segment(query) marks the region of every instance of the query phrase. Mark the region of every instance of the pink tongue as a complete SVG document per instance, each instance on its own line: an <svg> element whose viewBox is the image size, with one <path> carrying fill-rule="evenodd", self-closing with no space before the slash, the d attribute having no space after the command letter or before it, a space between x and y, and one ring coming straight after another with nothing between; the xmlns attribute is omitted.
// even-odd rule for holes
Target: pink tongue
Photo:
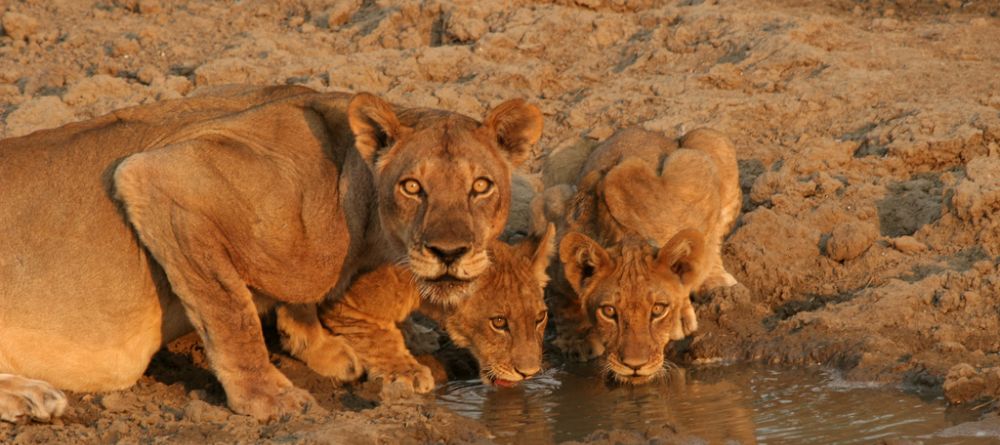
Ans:
<svg viewBox="0 0 1000 445"><path fill-rule="evenodd" d="M516 384L516 382L501 379L497 379L493 382L496 386L506 388L514 387Z"/></svg>

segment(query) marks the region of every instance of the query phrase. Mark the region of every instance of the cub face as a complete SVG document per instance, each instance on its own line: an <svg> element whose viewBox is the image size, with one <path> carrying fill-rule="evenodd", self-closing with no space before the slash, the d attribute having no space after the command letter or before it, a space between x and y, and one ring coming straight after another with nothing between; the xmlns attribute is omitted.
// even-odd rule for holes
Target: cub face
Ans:
<svg viewBox="0 0 1000 445"><path fill-rule="evenodd" d="M621 383L638 384L648 382L663 373L664 349L671 339L679 339L696 329L696 320L689 296L694 283L698 283L706 268L703 236L695 230L686 229L677 234L661 248L657 249L642 240L628 239L610 252L585 235L575 232L566 235L560 244L560 258L567 279L577 294L595 333L604 346L603 367L613 379Z"/></svg>
<svg viewBox="0 0 1000 445"><path fill-rule="evenodd" d="M460 304L450 308L445 320L445 328L455 345L469 349L478 361L482 382L502 386L511 386L538 373L542 365L542 344L548 316L543 291L548 279L546 272L554 246L555 228L551 223L541 239L523 241L513 247L498 241L490 251L494 258L493 265L476 282L476 290Z"/></svg>
<svg viewBox="0 0 1000 445"><path fill-rule="evenodd" d="M537 108L520 100L507 101L488 112L482 123L461 115L431 110L408 110L397 115L392 106L370 95L360 94L352 100L348 111L349 122L355 137L355 146L374 172L380 223L394 249L403 253L402 258L416 278L424 298L453 303L467 295L473 280L487 270L490 264L487 247L503 230L510 204L511 168L528 158L531 147L541 136L542 116Z"/></svg>

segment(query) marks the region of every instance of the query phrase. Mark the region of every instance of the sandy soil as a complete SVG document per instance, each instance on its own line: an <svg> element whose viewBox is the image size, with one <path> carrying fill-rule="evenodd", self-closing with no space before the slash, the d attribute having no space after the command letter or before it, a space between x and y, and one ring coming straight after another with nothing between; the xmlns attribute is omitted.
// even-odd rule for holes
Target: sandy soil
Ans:
<svg viewBox="0 0 1000 445"><path fill-rule="evenodd" d="M0 1L0 137L12 137L103 114L117 108L182 97L202 86L230 83L303 84L319 90L372 91L400 104L446 108L477 116L506 98L527 97L542 108L547 122L538 157L560 150L584 150L622 126L636 124L674 134L706 124L728 133L737 143L745 201L741 220L725 246L725 262L742 285L697 299L702 330L692 339L672 347L672 357L681 364L741 360L838 366L853 378L942 390L955 403L976 403L1000 397L1000 118L1000 3L989 1L933 0L826 1L821 7L808 0L746 1L563 0L554 2L433 0L413 1L243 1L232 5L205 1L113 0ZM226 411L219 386L201 366L198 344L189 338L160 353L146 378L132 390L108 395L75 395L69 416L53 425L0 426L0 442L93 441L205 441L326 442L335 437L367 442L478 441L489 433L473 422L415 399L401 399L374 383L337 389L281 354L274 358L297 383L311 389L328 411L263 426ZM595 440L644 439L642 435L614 433Z"/></svg>

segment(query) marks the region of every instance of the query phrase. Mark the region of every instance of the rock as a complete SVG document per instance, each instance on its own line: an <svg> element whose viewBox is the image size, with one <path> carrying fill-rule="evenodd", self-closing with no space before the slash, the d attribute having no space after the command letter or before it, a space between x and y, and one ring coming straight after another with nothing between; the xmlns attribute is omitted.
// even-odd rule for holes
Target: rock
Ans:
<svg viewBox="0 0 1000 445"><path fill-rule="evenodd" d="M607 125L599 125L591 129L587 134L587 136L592 139L599 141L603 141L610 137L614 133L614 129Z"/></svg>
<svg viewBox="0 0 1000 445"><path fill-rule="evenodd" d="M141 49L139 42L133 39L125 37L120 37L113 42L111 50L111 54L116 57L128 57L136 55Z"/></svg>
<svg viewBox="0 0 1000 445"><path fill-rule="evenodd" d="M196 423L209 422L221 422L226 421L230 414L228 410L210 404L201 400L191 400L183 407L183 419Z"/></svg>
<svg viewBox="0 0 1000 445"><path fill-rule="evenodd" d="M142 14L154 14L158 13L162 11L162 6L159 0L139 0L137 3L138 8L138 12Z"/></svg>
<svg viewBox="0 0 1000 445"><path fill-rule="evenodd" d="M39 22L34 18L24 14L13 12L6 12L0 19L4 34L8 35L15 40L26 40L30 37L38 33L39 29Z"/></svg>
<svg viewBox="0 0 1000 445"><path fill-rule="evenodd" d="M841 225L834 229L826 245L826 252L827 256L836 261L844 261L853 259L859 256L869 248L877 237L878 233L874 225L858 222Z"/></svg>
<svg viewBox="0 0 1000 445"><path fill-rule="evenodd" d="M350 18L360 7L362 3L360 0L350 0L348 1L343 1L335 2L334 6L330 7L327 11L327 20L326 24L330 29L347 23Z"/></svg>
<svg viewBox="0 0 1000 445"><path fill-rule="evenodd" d="M162 79L163 75L155 67L149 66L145 66L140 68L136 74L137 79L142 83L147 85L151 84L158 79Z"/></svg>
<svg viewBox="0 0 1000 445"><path fill-rule="evenodd" d="M30 100L21 105L7 117L7 135L12 137L28 134L38 130L54 128L76 120L73 111L57 96L42 96Z"/></svg>
<svg viewBox="0 0 1000 445"><path fill-rule="evenodd" d="M890 242L893 247L901 252L910 254L925 251L927 246L913 237L911 236L902 236L892 239Z"/></svg>
<svg viewBox="0 0 1000 445"><path fill-rule="evenodd" d="M1000 393L1000 367L989 368L977 371L971 364L961 363L950 368L943 384L945 398L952 404L961 404L974 402L981 399L997 397Z"/></svg>

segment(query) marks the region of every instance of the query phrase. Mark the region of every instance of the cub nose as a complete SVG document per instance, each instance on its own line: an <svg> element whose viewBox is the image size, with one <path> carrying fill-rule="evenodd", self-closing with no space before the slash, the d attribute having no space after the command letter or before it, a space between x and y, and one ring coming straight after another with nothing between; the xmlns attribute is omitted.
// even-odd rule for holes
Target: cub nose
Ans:
<svg viewBox="0 0 1000 445"><path fill-rule="evenodd" d="M527 379L538 373L540 371L540 367L536 365L531 366L515 366L515 371L522 376L523 379Z"/></svg>
<svg viewBox="0 0 1000 445"><path fill-rule="evenodd" d="M622 359L622 363L634 371L638 371L649 362L646 359L637 357L625 357Z"/></svg>
<svg viewBox="0 0 1000 445"><path fill-rule="evenodd" d="M464 255L470 250L468 246L464 245L456 246L434 245L425 243L424 247L444 264L449 266Z"/></svg>

